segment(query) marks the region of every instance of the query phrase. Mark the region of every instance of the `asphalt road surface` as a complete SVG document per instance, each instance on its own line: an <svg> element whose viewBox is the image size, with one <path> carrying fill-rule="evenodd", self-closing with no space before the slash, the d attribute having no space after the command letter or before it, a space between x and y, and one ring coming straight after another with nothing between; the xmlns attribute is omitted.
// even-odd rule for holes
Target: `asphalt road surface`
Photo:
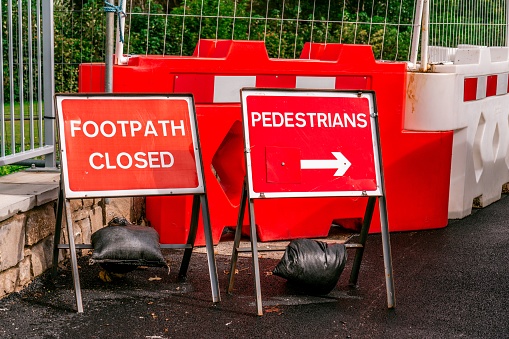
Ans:
<svg viewBox="0 0 509 339"><path fill-rule="evenodd" d="M165 255L170 262L171 272L161 268L138 269L111 283L104 283L97 277L100 269L97 265L89 265L86 257L80 260L80 276L85 311L81 314L76 313L70 265L60 268L58 278L53 282L47 273L39 278L25 290L0 300L0 338L310 338L509 338L509 198L503 197L500 201L474 212L469 218L451 221L445 229L415 232L391 233L391 241L396 297L396 309L388 309L380 234L369 236L357 288L348 287L348 282L353 256L352 251L345 269L334 291L323 297L301 295L289 288L284 280L270 273L278 261L277 257L260 259L264 316L256 316L252 262L248 256L239 259L234 292L231 296L226 293L229 256L220 252L216 256L222 301L216 304L212 303L206 255L194 252L186 283L177 283L176 278L182 254L179 250L165 250Z"/></svg>

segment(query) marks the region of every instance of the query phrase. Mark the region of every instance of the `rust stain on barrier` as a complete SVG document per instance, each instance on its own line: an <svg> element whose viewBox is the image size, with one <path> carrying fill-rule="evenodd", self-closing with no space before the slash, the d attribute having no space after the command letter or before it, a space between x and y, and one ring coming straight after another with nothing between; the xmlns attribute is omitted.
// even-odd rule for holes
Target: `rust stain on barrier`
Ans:
<svg viewBox="0 0 509 339"><path fill-rule="evenodd" d="M411 113L414 114L415 112L416 93L415 88L415 76L414 72L409 74L409 79L407 87L407 98L409 101L411 105Z"/></svg>
<svg viewBox="0 0 509 339"><path fill-rule="evenodd" d="M423 73L417 73L413 72L409 74L407 89L407 99L411 105L411 112L409 113L416 114L416 105L419 101L419 96L422 92L422 89L426 87L427 77L421 77L418 82L416 79L417 75Z"/></svg>

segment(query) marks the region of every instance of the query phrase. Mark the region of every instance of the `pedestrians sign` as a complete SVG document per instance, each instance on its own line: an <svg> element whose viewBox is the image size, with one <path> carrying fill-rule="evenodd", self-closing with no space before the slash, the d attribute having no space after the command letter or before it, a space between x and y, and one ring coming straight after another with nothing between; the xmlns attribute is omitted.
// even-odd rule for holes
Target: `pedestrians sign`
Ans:
<svg viewBox="0 0 509 339"><path fill-rule="evenodd" d="M388 308L395 308L395 298L383 177L378 132L378 123L374 92L306 90L259 89L253 88L241 90L243 116L246 175L241 197L241 201L231 260L228 292L233 291L236 264L239 252L252 252L253 260L257 311L258 315L263 315L258 257L258 251L285 250L276 248L258 250L254 200L268 198L331 197L368 197L359 243L345 246L357 249L350 277L350 285L356 285L365 245L377 198L379 203ZM251 247L239 248L246 205L249 209Z"/></svg>
<svg viewBox="0 0 509 339"><path fill-rule="evenodd" d="M319 92L243 90L243 112L247 169L252 198L263 197L366 196L381 196L380 171L378 160L378 147L375 128L374 103L370 94L353 92Z"/></svg>

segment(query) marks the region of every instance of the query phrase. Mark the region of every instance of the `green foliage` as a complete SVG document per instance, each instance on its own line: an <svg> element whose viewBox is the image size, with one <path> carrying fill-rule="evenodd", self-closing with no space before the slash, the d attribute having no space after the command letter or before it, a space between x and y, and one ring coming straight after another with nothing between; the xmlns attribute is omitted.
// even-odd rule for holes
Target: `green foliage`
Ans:
<svg viewBox="0 0 509 339"><path fill-rule="evenodd" d="M134 54L149 50L152 54L192 55L199 38L212 39L264 40L270 57L287 58L298 58L305 42L334 42L364 44L371 44L375 53L381 58L395 60L406 60L410 43L410 26L413 10L413 1L390 0L387 8L387 1L373 2L365 5L362 1L345 1L343 5L339 4L331 6L328 1L302 2L291 0L280 3L270 2L268 8L264 2L245 0L234 1L230 0L189 0L175 7L166 15L148 17L139 15L129 28L130 34L130 50ZM151 1L150 12L162 14L163 6ZM384 29L383 22L396 22L400 24ZM133 12L141 12L141 7L136 7ZM357 25L353 22L364 22ZM400 18L400 14L408 16Z"/></svg>
<svg viewBox="0 0 509 339"><path fill-rule="evenodd" d="M192 55L200 38L211 39L261 40L265 42L270 57L287 58L298 58L305 42L334 42L364 44L371 44L377 58L396 60L406 60L410 41L410 25L413 13L414 0L345 0L333 4L326 0L304 1L294 0L276 1L242 0L132 0L128 2L130 15L126 21L125 51L131 54L178 55ZM103 0L54 0L54 21L55 89L56 93L78 92L78 65L88 62L104 62L105 38L105 16ZM18 72L10 76L8 66L4 61L4 75L5 100L9 101L12 86L15 102L20 100ZM3 45L8 47L7 21L7 1L2 1L3 26ZM14 5L13 27L17 26L17 13ZM404 26L383 26L384 22L398 23ZM8 60L8 48L3 48L4 60ZM29 24L26 12L23 16L25 26ZM32 18L32 26L36 26L35 18ZM32 0L34 9L37 0ZM29 79L22 79L26 84Z"/></svg>
<svg viewBox="0 0 509 339"><path fill-rule="evenodd" d="M55 91L58 93L73 92L77 92L78 82L78 64L86 62L104 62L104 50L105 18L103 10L104 2L95 0L86 2L79 10L75 9L70 0L58 0L54 2L55 61Z"/></svg>
<svg viewBox="0 0 509 339"><path fill-rule="evenodd" d="M1 1L2 25L2 33L1 37L3 46L2 54L3 60L3 86L5 90L3 94L4 100L9 101L11 97L15 100L19 100L22 95L27 96L28 91L24 87L24 94L20 93L20 83L29 84L29 75L28 70L30 62L28 55L28 48L27 44L28 36L28 29L30 28L35 32L37 27L36 23L35 14L32 13L30 23L28 12L26 6L22 7L22 16L17 15L19 9L15 1L11 2L10 11L14 14L9 17L9 2ZM20 82L20 76L15 67L22 62L23 64L23 75ZM37 43L37 37L33 36L32 41L33 55L35 58L35 47ZM10 73L9 56L12 57L14 66L12 69L14 73ZM19 40L23 41L24 48L22 50L20 61L19 44ZM12 48L7 48L10 41L12 41ZM35 6L35 0L32 0L32 6ZM34 83L35 91L38 83ZM20 36L20 26L22 27ZM31 70L35 73L37 70ZM9 31L13 32L9 35Z"/></svg>
<svg viewBox="0 0 509 339"><path fill-rule="evenodd" d="M126 24L126 51L132 54L179 55L192 55L199 38L212 39L264 40L270 57L287 58L297 58L306 42L333 42L371 45L376 58L391 60L407 60L409 51L415 0L343 0L332 3L328 0L303 1L299 0L267 1L255 0L127 0L130 14ZM85 62L104 62L105 38L105 16L103 0L52 0L54 4L55 50L55 80L56 92L76 92L78 85L78 65ZM476 0L476 4L484 6L486 10L477 12L465 11L471 0L433 0L431 4L432 22L441 22L438 35L433 36L431 44L453 47L459 43L478 44L483 36L504 36L505 23L503 14L505 9L492 0ZM22 95L26 101L27 85L24 94L19 93L19 73L9 74L8 56L9 48L3 48L5 101L9 101L12 93L15 101L19 101ZM2 1L2 40L4 47L9 46L7 1ZM17 7L14 1L12 22L15 48L12 53L17 60L17 29L18 24ZM29 24L27 12L22 13L22 26L37 28L34 14ZM23 59L25 67L22 82L28 83L27 67L29 63L24 50ZM457 23L462 23L461 42L453 31L458 29ZM491 13L492 23L484 26L486 13ZM34 8L37 0L31 0Z"/></svg>
<svg viewBox="0 0 509 339"><path fill-rule="evenodd" d="M18 172L28 167L23 166L13 165L12 165L8 165L4 166L0 166L0 176L3 176L17 172Z"/></svg>
<svg viewBox="0 0 509 339"><path fill-rule="evenodd" d="M409 55L415 0L344 0L333 2L326 0L303 1L299 0L266 1L252 0L125 0L128 6L129 16L126 21L125 52L130 54L177 55L189 55L193 53L199 39L264 40L269 57L288 58L298 58L305 42L320 42L366 44L371 45L376 58L388 60L407 60ZM87 62L104 62L105 38L105 16L103 0L54 0L55 46L55 78L56 92L76 92L78 85L78 65ZM432 22L443 22L438 39L431 44L453 46L460 42L452 39L453 28L457 29L457 22L466 23L461 42L476 44L479 36L488 35L492 36L503 35L504 26L479 25L486 21L485 13L471 13L463 9L472 0L434 0L431 4ZM493 18L504 18L504 10L492 0L475 0L486 7L486 12L493 13ZM6 1L1 1L4 20L3 44L7 47L6 22ZM4 80L4 88L9 88L10 80L8 75ZM14 85L14 95L18 99L19 86ZM17 84L18 74L13 74L14 84ZM4 74L8 74L7 66L4 61ZM477 29L467 30L468 24ZM8 49L4 47L4 59Z"/></svg>

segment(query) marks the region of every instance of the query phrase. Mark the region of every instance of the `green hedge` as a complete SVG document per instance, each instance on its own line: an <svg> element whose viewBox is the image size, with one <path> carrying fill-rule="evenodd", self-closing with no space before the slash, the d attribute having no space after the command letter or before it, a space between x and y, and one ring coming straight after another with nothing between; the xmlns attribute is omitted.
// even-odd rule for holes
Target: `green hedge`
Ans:
<svg viewBox="0 0 509 339"><path fill-rule="evenodd" d="M279 3L269 2L269 8L265 2L246 0L189 0L185 2L173 3L173 7L165 7L168 1L135 1L126 22L125 51L132 54L177 55L191 55L199 38L235 39L240 40L264 40L270 57L287 58L298 57L305 42L340 42L372 45L376 58L391 60L407 60L410 40L413 0L404 0L400 18L400 0L390 0L386 9L387 1L360 1L361 10L357 16L357 1L345 1L344 6L339 4L329 8L329 1L317 0L314 7L312 2L300 2L292 0ZM104 46L105 18L102 1L91 1L75 4L61 0L55 4L55 80L57 92L77 92L78 64L85 62L104 62ZM383 22L392 22L397 24L387 26ZM356 25L354 21L365 22Z"/></svg>

